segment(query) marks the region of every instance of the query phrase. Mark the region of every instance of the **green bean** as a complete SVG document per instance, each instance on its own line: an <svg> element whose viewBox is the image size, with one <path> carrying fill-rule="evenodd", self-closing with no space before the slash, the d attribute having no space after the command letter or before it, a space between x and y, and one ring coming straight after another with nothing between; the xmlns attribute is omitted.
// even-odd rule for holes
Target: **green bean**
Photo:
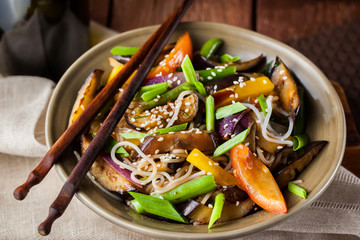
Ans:
<svg viewBox="0 0 360 240"><path fill-rule="evenodd" d="M111 54L115 55L130 56L134 55L139 49L139 47L131 47L121 46L117 46L111 49Z"/></svg>
<svg viewBox="0 0 360 240"><path fill-rule="evenodd" d="M220 79L227 76L236 74L236 66L227 66L229 67L221 68L217 68L205 70L199 70L198 73L202 82L206 83L207 82L214 81L218 79Z"/></svg>
<svg viewBox="0 0 360 240"><path fill-rule="evenodd" d="M289 182L288 185L288 190L294 194L302 198L306 199L307 197L307 193L305 189L291 182Z"/></svg>
<svg viewBox="0 0 360 240"><path fill-rule="evenodd" d="M249 132L249 128L227 141L222 144L215 149L213 156L214 158L219 156L223 154L240 143L244 141L247 136Z"/></svg>
<svg viewBox="0 0 360 240"><path fill-rule="evenodd" d="M231 115L242 111L246 109L247 107L240 103L241 102L238 102L219 108L216 110L215 115L216 119L218 120Z"/></svg>
<svg viewBox="0 0 360 240"><path fill-rule="evenodd" d="M156 134L166 134L172 132L176 132L186 130L186 129L188 125L188 123L184 123L184 124L177 125L166 128L158 129L156 132Z"/></svg>
<svg viewBox="0 0 360 240"><path fill-rule="evenodd" d="M141 96L142 99L147 102L166 92L168 88L169 84L169 83L166 82L166 84L159 86L149 91L144 92ZM158 85L157 83L156 85Z"/></svg>

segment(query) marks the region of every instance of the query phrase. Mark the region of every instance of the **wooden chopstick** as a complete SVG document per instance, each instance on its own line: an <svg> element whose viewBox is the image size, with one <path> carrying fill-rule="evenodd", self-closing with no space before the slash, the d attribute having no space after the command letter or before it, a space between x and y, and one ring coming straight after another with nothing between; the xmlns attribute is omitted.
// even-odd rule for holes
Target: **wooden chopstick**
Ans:
<svg viewBox="0 0 360 240"><path fill-rule="evenodd" d="M101 109L119 89L135 70L143 60L149 51L166 27L169 22L173 19L173 16L178 16L175 11L143 45L140 49L130 60L120 72L118 73L113 81L107 84L76 120L71 124L50 149L43 158L36 168L31 171L25 183L15 189L13 195L18 200L23 200L27 195L30 189L35 185L39 184L45 177L55 163L64 152L84 130L89 123L97 114ZM187 4L182 4L183 8ZM185 1L186 3L191 1Z"/></svg>
<svg viewBox="0 0 360 240"><path fill-rule="evenodd" d="M76 191L80 183L88 171L102 149L104 148L105 142L112 133L118 123L141 85L156 59L174 31L188 7L189 7L193 0L185 0L181 6L176 10L174 12L164 24L164 29L160 34L159 38L154 44L141 64L133 78L125 90L123 91L115 105L103 123L100 129L69 176L58 196L50 207L48 216L44 222L39 225L38 230L41 235L47 235L51 232L51 227L54 221L61 216L67 207Z"/></svg>

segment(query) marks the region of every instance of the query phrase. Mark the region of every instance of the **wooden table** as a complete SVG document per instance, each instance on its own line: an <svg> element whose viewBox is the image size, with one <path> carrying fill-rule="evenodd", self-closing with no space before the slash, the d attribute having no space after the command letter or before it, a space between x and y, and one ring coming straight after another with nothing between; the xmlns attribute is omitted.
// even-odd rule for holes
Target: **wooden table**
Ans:
<svg viewBox="0 0 360 240"><path fill-rule="evenodd" d="M347 123L347 148L342 165L360 177L360 137L356 129L360 129L360 81L359 77L360 55L360 0L305 0L301 1L293 0L195 0L193 4L184 17L182 21L211 21L229 24L253 30L286 43L301 52L311 60L326 74L328 78L334 80L333 84L343 102ZM89 6L90 18L114 30L121 32L149 25L160 24L173 10L179 4L180 0L89 0ZM357 103L349 105L346 99L351 103Z"/></svg>

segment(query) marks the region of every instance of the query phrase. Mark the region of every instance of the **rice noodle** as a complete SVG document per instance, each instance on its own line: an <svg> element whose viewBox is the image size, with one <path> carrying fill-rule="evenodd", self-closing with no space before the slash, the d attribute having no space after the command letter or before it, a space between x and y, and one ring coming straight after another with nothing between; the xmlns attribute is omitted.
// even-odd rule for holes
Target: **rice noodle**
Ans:
<svg viewBox="0 0 360 240"><path fill-rule="evenodd" d="M135 182L144 185L152 181L156 175L157 173L157 168L156 164L153 159L152 159L147 156L134 144L130 142L124 141L116 144L112 149L110 154L113 161L121 167L132 171L131 175L131 179ZM145 160L150 163L153 167L151 172L142 171L135 168L134 167L124 163L118 159L117 158L115 154L116 149L120 147L121 146L128 146L132 148ZM148 176L148 178L144 180L139 180L135 175Z"/></svg>
<svg viewBox="0 0 360 240"><path fill-rule="evenodd" d="M175 108L174 113L167 125L166 128L171 127L174 123L177 120L180 109L182 104L182 100L184 97L185 96L193 93L193 91L188 90L186 91L181 92L175 102Z"/></svg>
<svg viewBox="0 0 360 240"><path fill-rule="evenodd" d="M201 204L205 205L207 201L211 196L213 192L212 190L211 192L207 193L203 198L201 201Z"/></svg>

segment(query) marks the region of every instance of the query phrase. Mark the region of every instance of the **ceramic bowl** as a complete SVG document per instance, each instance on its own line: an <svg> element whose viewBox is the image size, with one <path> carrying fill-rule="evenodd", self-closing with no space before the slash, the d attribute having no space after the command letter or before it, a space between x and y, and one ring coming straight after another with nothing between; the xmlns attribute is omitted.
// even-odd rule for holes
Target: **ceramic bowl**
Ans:
<svg viewBox="0 0 360 240"><path fill-rule="evenodd" d="M325 76L311 61L295 50L280 42L255 32L236 27L218 23L200 22L188 22L180 24L172 36L171 42L176 41L179 35L187 31L189 32L194 44L194 49L199 49L204 42L210 38L219 37L224 40L223 51L239 56L243 59L249 59L262 53L267 57L267 61L275 60L276 55L280 57L294 73L308 91L310 106L308 110L308 123L307 130L312 140L326 140L330 142L298 178L303 180L302 186L308 190L308 199L302 199L286 191L284 195L288 208L288 214L275 214L263 210L251 215L225 223L217 224L209 232L206 225L188 225L164 222L139 215L125 204L99 188L87 177L82 183L76 195L85 205L105 219L127 229L149 236L170 239L196 239L231 238L250 234L261 231L293 217L309 205L322 194L329 185L341 163L345 146L345 121L343 109L337 94L329 81ZM150 26L119 34L95 46L78 59L66 72L57 85L49 105L46 121L46 135L48 148L52 146L66 128L71 110L78 91L89 73L96 68L111 70L107 58L111 56L110 49L116 45L133 46L141 46L157 28L157 26ZM56 166L57 172L63 181L67 178L77 161L70 148Z"/></svg>

